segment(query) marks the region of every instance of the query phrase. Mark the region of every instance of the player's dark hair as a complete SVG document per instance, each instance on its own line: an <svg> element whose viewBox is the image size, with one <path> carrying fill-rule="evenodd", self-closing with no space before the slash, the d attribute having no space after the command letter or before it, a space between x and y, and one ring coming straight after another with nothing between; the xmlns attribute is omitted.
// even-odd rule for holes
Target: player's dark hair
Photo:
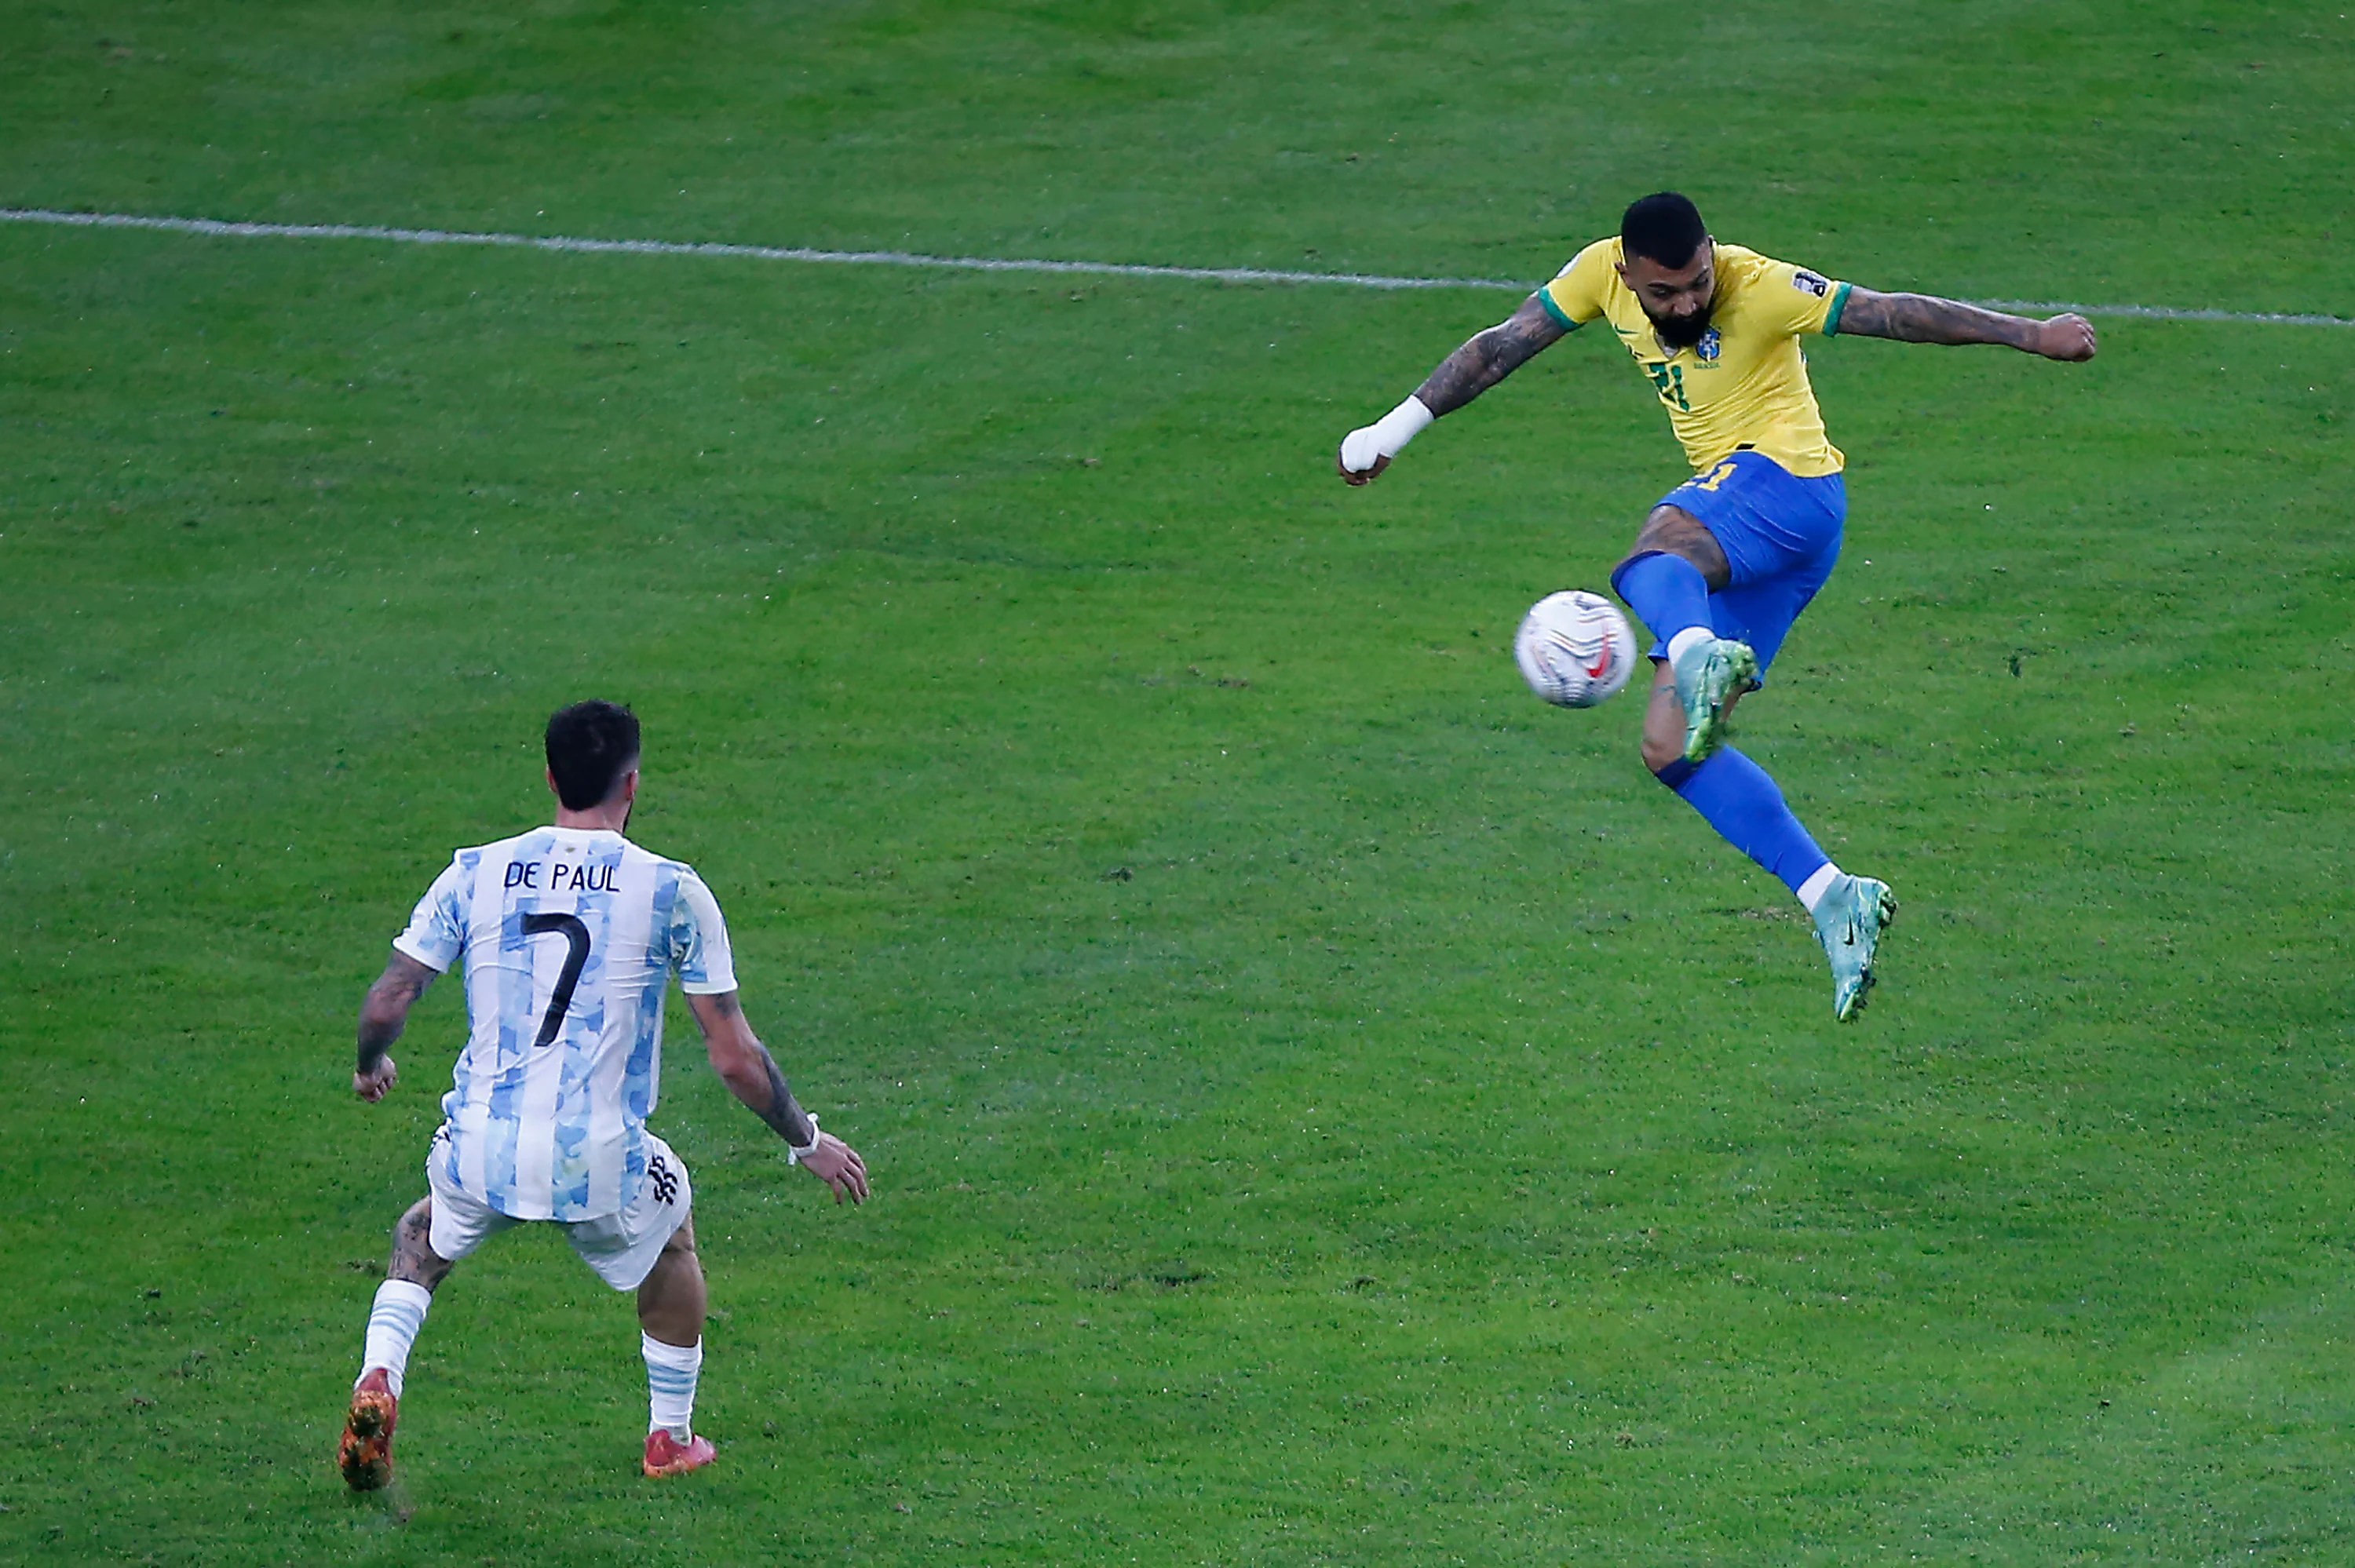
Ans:
<svg viewBox="0 0 2355 1568"><path fill-rule="evenodd" d="M1644 257L1673 270L1688 266L1709 234L1694 203L1678 192L1660 192L1642 197L1626 207L1622 226L1623 254L1627 258Z"/></svg>
<svg viewBox="0 0 2355 1568"><path fill-rule="evenodd" d="M640 757L640 726L628 707L595 699L572 705L556 712L548 722L545 743L547 763L563 807L573 811L590 810L606 800L622 776Z"/></svg>

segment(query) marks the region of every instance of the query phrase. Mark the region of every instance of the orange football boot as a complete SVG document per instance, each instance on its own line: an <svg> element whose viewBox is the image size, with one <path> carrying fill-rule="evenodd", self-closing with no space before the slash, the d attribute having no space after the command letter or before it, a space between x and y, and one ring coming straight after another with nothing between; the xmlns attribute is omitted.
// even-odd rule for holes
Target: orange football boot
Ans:
<svg viewBox="0 0 2355 1568"><path fill-rule="evenodd" d="M648 1433L643 1464L644 1474L650 1478L677 1476L700 1467L716 1460L716 1447L708 1438L694 1434L685 1445L679 1444L666 1428L657 1428Z"/></svg>
<svg viewBox="0 0 2355 1568"><path fill-rule="evenodd" d="M348 1487L357 1492L385 1488L392 1478L391 1446L399 1405L390 1391L389 1372L382 1367L369 1370L355 1388L345 1429L338 1447L337 1465Z"/></svg>

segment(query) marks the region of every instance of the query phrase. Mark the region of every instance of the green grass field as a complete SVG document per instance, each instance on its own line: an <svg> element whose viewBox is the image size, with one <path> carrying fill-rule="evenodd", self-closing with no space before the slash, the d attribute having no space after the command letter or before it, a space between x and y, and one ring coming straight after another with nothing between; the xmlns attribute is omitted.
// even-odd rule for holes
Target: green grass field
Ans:
<svg viewBox="0 0 2355 1568"><path fill-rule="evenodd" d="M1836 1030L1820 955L1785 895L1642 773L1634 701L1572 715L1529 699L1506 652L1522 609L1555 587L1597 586L1680 464L1649 391L1613 351L1573 338L1351 493L1329 454L1514 298L0 228L0 1562L52 1563L2342 1563L2355 1559L2355 991L2351 334L2344 329L2108 318L2094 365L1839 339L1812 349L1816 386L1851 465L1849 550L1742 732L1832 853L1906 899L1873 1011ZM1884 289L2355 317L2355 25L2328 7L2020 3L1647 7L568 3L488 7L0 4L0 207L1534 281L1662 185L1693 193L1720 235ZM677 1483L637 1478L645 1392L631 1313L546 1234L504 1237L444 1286L410 1366L396 1496L349 1499L328 1462L390 1222L412 1198L463 1017L454 984L419 1008L386 1106L350 1098L351 1021L388 940L450 851L544 819L537 736L551 707L592 694L634 704L650 744L639 840L698 864L729 910L749 1007L808 1104L868 1156L877 1198L837 1211L705 1068L680 1008L657 1128L692 1164L715 1312L698 1418L723 1463Z"/></svg>

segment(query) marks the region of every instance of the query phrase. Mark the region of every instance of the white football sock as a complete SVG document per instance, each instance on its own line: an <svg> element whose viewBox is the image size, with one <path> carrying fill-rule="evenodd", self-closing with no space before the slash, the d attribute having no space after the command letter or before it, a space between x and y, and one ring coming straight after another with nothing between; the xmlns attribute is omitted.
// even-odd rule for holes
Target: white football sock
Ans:
<svg viewBox="0 0 2355 1568"><path fill-rule="evenodd" d="M1678 632L1667 642L1667 652L1671 663L1684 652L1696 643L1714 641L1716 635L1710 628L1693 625Z"/></svg>
<svg viewBox="0 0 2355 1568"><path fill-rule="evenodd" d="M646 1365L650 1390L650 1430L667 1428L675 1438L684 1443L691 1436L691 1417L702 1357L701 1340L692 1346L681 1347L661 1342L642 1332L642 1352Z"/></svg>
<svg viewBox="0 0 2355 1568"><path fill-rule="evenodd" d="M396 1399L402 1394L407 1360L431 1303L432 1294L422 1286L410 1281L386 1280L376 1293L365 1339L361 1377L379 1367L388 1371L389 1390Z"/></svg>
<svg viewBox="0 0 2355 1568"><path fill-rule="evenodd" d="M1844 874L1835 863L1828 863L1804 882L1797 891L1797 897L1812 916L1822 900Z"/></svg>

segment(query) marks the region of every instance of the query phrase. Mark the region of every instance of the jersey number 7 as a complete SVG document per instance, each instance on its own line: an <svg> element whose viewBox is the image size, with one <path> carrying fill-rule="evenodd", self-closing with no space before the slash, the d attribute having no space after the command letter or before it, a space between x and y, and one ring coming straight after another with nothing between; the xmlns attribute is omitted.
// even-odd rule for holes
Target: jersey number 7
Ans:
<svg viewBox="0 0 2355 1568"><path fill-rule="evenodd" d="M568 942L568 953L535 1041L535 1048L545 1047L554 1040L573 996L591 946L591 936L584 923L574 915L558 913L532 913L522 916L522 929L527 937L561 931Z"/></svg>

